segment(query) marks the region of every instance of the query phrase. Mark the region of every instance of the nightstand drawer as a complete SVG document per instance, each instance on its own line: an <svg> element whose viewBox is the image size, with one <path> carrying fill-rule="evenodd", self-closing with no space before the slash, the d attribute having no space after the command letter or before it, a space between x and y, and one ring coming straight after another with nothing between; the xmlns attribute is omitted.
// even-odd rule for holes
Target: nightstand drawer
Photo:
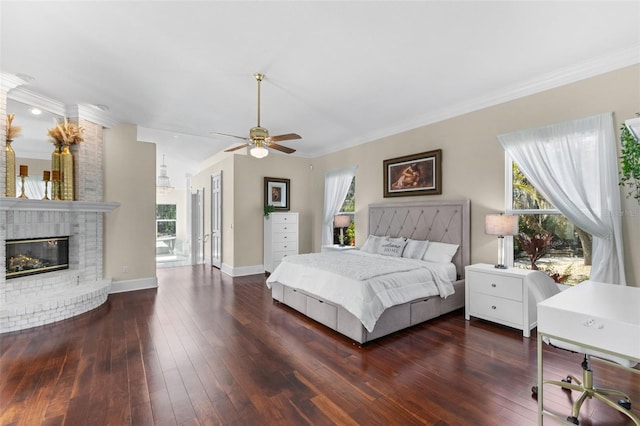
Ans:
<svg viewBox="0 0 640 426"><path fill-rule="evenodd" d="M469 276L470 288L472 292L484 294L509 299L520 302L523 300L522 279L514 277L473 271Z"/></svg>
<svg viewBox="0 0 640 426"><path fill-rule="evenodd" d="M501 298L480 293L475 293L472 298L470 307L471 315L487 319L497 320L497 322L505 322L518 326L522 325L522 303L511 300Z"/></svg>

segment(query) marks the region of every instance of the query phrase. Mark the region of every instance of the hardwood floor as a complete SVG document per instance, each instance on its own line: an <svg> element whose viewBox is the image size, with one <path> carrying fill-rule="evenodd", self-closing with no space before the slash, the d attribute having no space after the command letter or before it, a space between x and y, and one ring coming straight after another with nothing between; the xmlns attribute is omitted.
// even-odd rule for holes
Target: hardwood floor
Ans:
<svg viewBox="0 0 640 426"><path fill-rule="evenodd" d="M535 425L537 405L530 390L536 379L536 338L524 339L519 331L478 320L465 321L461 310L376 341L360 348L347 339L273 301L261 275L233 279L205 266L158 269L159 289L110 295L107 305L73 319L25 331L0 335L0 425L169 425L248 424L379 425L383 424L472 425ZM640 414L640 376L595 363L595 384L629 391L635 414ZM627 425L633 422L598 401L588 400L581 411L580 425ZM579 375L581 356L546 347L545 352L545 375L563 377L568 373ZM545 393L545 406L568 416L570 395L550 388Z"/></svg>

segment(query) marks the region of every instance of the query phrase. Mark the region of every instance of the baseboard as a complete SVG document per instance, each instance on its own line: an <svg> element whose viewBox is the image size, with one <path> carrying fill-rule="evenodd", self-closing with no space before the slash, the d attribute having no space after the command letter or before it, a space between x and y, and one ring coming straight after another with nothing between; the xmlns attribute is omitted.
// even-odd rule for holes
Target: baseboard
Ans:
<svg viewBox="0 0 640 426"><path fill-rule="evenodd" d="M256 265L240 267L232 267L228 265L223 263L221 270L224 273L233 277L246 276L250 275L263 274L265 270L263 265Z"/></svg>
<svg viewBox="0 0 640 426"><path fill-rule="evenodd" d="M158 287L158 281L157 277L149 277L140 279L117 281L112 281L111 286L109 293L110 294L133 291L147 289L152 289Z"/></svg>

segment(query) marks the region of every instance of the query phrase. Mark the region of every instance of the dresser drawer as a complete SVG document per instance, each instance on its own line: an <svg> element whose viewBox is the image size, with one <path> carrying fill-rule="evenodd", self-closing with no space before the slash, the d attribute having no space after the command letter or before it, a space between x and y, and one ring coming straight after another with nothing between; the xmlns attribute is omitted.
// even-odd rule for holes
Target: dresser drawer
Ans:
<svg viewBox="0 0 640 426"><path fill-rule="evenodd" d="M485 294L479 293L474 293L470 302L470 315L487 319L502 323L508 323L508 325L522 326L522 303L515 301Z"/></svg>
<svg viewBox="0 0 640 426"><path fill-rule="evenodd" d="M285 241L281 242L273 242L271 248L272 249L274 253L274 258L275 256L275 252L280 251L293 251L297 252L297 241Z"/></svg>
<svg viewBox="0 0 640 426"><path fill-rule="evenodd" d="M281 232L277 233L272 234L272 242L275 243L292 242L296 242L297 240L297 233L295 232Z"/></svg>
<svg viewBox="0 0 640 426"><path fill-rule="evenodd" d="M287 256L296 255L298 251L294 250L290 250L284 249L286 250L278 250L273 252L273 262L278 262L282 261L283 258Z"/></svg>
<svg viewBox="0 0 640 426"><path fill-rule="evenodd" d="M283 223L274 223L271 228L273 233L297 233L297 225L295 222L291 223L285 223L287 222Z"/></svg>
<svg viewBox="0 0 640 426"><path fill-rule="evenodd" d="M484 294L513 300L521 302L523 299L522 282L522 278L472 271L468 278L471 292Z"/></svg>
<svg viewBox="0 0 640 426"><path fill-rule="evenodd" d="M271 216L271 220L273 221L273 226L290 223L288 224L297 224L297 214L295 213L279 213Z"/></svg>

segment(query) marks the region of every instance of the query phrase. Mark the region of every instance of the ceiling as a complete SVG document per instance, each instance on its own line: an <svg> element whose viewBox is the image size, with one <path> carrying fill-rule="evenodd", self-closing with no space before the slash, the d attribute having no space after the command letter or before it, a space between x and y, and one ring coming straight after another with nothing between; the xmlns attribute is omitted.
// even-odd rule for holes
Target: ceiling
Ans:
<svg viewBox="0 0 640 426"><path fill-rule="evenodd" d="M249 128L256 125L256 83L252 73L263 72L261 124L274 135L296 131L303 139L283 142L303 157L315 157L587 77L640 62L640 1L532 1L425 1L261 2L233 1L69 1L24 2L3 0L0 4L0 72L32 77L26 89L68 105L105 105L112 121L138 124L138 139L157 143L158 165L166 153L166 164L173 183L182 181L186 172L196 173L203 159L243 141L210 134L214 131L247 137Z"/></svg>

